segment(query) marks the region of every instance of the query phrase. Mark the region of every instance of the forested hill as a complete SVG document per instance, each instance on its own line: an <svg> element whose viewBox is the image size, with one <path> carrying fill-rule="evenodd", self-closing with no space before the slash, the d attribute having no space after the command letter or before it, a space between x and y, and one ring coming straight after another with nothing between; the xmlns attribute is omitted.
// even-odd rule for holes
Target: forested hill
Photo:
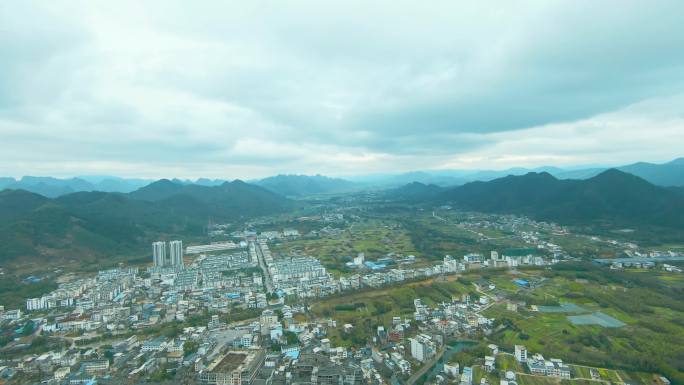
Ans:
<svg viewBox="0 0 684 385"><path fill-rule="evenodd" d="M254 183L269 190L284 196L298 197L303 196L321 194L342 193L351 191L359 187L356 184L347 180L338 178L333 178L320 175L306 176L308 175L278 175L255 181Z"/></svg>
<svg viewBox="0 0 684 385"><path fill-rule="evenodd" d="M203 235L208 222L231 222L285 211L293 207L293 202L265 189L239 181L227 182L217 186L184 185L166 180L161 180L131 193L81 192L64 195L57 198L49 198L23 190L5 190L0 192L0 242L3 246L0 250L0 261L3 265L23 262L71 260L95 261L99 258L144 253L149 247L149 242L160 236Z"/></svg>
<svg viewBox="0 0 684 385"><path fill-rule="evenodd" d="M684 228L684 196L674 190L656 186L639 177L611 168L594 177L584 180L560 180L547 173L531 173L521 176L509 176L486 182L474 182L450 189L438 195L434 200L451 203L457 207L474 211L521 214L543 220L550 220L562 223L577 224L599 221L628 225L640 224L679 228Z"/></svg>

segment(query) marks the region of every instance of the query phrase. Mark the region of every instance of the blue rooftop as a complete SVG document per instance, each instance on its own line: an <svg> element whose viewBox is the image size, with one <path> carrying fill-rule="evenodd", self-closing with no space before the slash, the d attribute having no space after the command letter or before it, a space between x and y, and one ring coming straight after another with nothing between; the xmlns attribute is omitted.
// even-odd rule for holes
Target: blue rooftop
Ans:
<svg viewBox="0 0 684 385"><path fill-rule="evenodd" d="M386 268L386 266L385 264L381 264L370 261L365 261L364 264L367 267L373 270L380 270Z"/></svg>

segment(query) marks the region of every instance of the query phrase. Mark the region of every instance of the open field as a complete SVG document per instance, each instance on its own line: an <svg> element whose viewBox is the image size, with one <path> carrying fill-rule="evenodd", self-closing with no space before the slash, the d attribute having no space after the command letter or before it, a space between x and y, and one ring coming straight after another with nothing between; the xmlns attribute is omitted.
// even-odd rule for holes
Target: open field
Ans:
<svg viewBox="0 0 684 385"><path fill-rule="evenodd" d="M538 352L548 357L563 358L565 362L612 368L617 370L601 370L601 378L607 381L618 382L620 377L616 371L621 369L651 371L659 371L669 377L681 378L684 360L684 305L681 301L680 276L657 271L645 272L618 272L591 266L587 272L569 271L526 271L528 278L545 275L546 279L537 289L521 289L504 284L511 277L503 275L489 280L497 285L496 291L501 295L531 304L545 301L570 302L587 309L587 314L600 312L615 318L626 325L620 328L609 328L593 325L575 325L567 319L568 313L546 313L523 310L513 312L506 310L506 305L494 305L484 314L495 319L508 327L493 336L493 342L511 351L514 344L524 344L532 354ZM670 287L666 284L671 281L676 283Z"/></svg>
<svg viewBox="0 0 684 385"><path fill-rule="evenodd" d="M560 379L558 378L549 377L533 375L522 374L518 374L516 379L519 385L556 385L560 383Z"/></svg>
<svg viewBox="0 0 684 385"><path fill-rule="evenodd" d="M524 372L525 370L522 364L518 362L512 354L503 354L501 353L496 356L496 368L501 372L511 371L516 372Z"/></svg>
<svg viewBox="0 0 684 385"><path fill-rule="evenodd" d="M373 333L377 326L382 325L389 328L393 316L412 317L414 309L413 298L420 298L430 306L434 306L438 303L451 300L452 296L459 296L473 289L465 286L453 279L446 282L436 282L432 280L427 280L409 283L401 286L349 293L345 295L330 298L312 303L311 312L316 318L334 318L338 323L338 328L328 332L333 345L351 346L354 341L365 341L365 337ZM343 335L340 331L343 325L348 323L354 325L355 329L351 336Z"/></svg>
<svg viewBox="0 0 684 385"><path fill-rule="evenodd" d="M653 271L614 271L591 264L562 263L552 268L520 268L516 271L476 271L464 273L463 278L472 281L482 280L496 286L488 294L500 299L505 298L525 305L517 312L508 311L504 302L493 306L484 314L505 327L488 338L509 352L516 343L526 345L530 351L582 365L593 365L615 369L601 374L601 380L615 382L626 376L634 382L645 383L639 372L659 372L684 384L684 275ZM440 213L437 217L426 211L403 209L380 217L367 212L335 238L305 239L279 244L272 247L276 252L305 254L319 257L330 271L337 275L352 273L343 264L358 252L364 252L370 260L391 253L416 255L420 262L441 259L446 253L458 257L467 253L530 247L525 242L506 231L482 227L475 220L466 227L458 213ZM429 304L448 299L450 292L471 292L474 287L453 282L439 294L438 284L428 288L422 283L413 283L398 287L360 292L315 303L311 311L317 317L331 317L343 323L357 324L359 319L369 319L362 328L366 334L379 324L387 325L393 315L410 316L413 310L412 298L422 298ZM611 256L616 246L580 235L544 232L539 236L546 237L581 257ZM573 324L567 316L582 316L599 312L615 319L623 326L618 328ZM562 303L572 303L582 308L555 312L531 312L529 306L558 306ZM332 331L330 340L349 345L351 338ZM512 282L517 277L533 282L533 288L524 288Z"/></svg>
<svg viewBox="0 0 684 385"><path fill-rule="evenodd" d="M413 245L407 231L398 224L390 220L367 219L353 224L341 231L340 235L327 235L312 239L303 239L272 244L271 250L276 254L289 255L298 254L307 255L319 258L326 268L336 276L350 274L354 272L346 267L345 263L350 261L359 253L364 253L367 259L373 260L391 254L399 256L415 255L420 256Z"/></svg>

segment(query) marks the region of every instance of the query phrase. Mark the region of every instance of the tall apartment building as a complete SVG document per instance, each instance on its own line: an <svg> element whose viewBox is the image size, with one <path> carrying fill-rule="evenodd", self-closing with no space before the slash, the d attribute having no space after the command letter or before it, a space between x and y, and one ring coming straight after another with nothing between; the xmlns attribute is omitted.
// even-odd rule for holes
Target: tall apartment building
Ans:
<svg viewBox="0 0 684 385"><path fill-rule="evenodd" d="M155 267L177 266L184 267L183 256L183 250L182 241L178 240L169 242L168 247L169 250L167 254L167 244L163 241L158 241L153 243L153 262Z"/></svg>
<svg viewBox="0 0 684 385"><path fill-rule="evenodd" d="M174 240L169 243L170 259L170 265L184 267L183 256L183 250L182 241L178 240Z"/></svg>
<svg viewBox="0 0 684 385"><path fill-rule="evenodd" d="M409 338L411 345L411 355L417 360L421 362L425 362L434 356L436 352L436 348L435 343L430 336L424 334L420 334L413 338Z"/></svg>
<svg viewBox="0 0 684 385"><path fill-rule="evenodd" d="M155 267L162 267L167 265L166 256L166 243L162 241L157 241L152 244L153 250L153 262Z"/></svg>
<svg viewBox="0 0 684 385"><path fill-rule="evenodd" d="M527 360L527 351L525 346L521 345L515 345L515 357L518 362L526 362Z"/></svg>

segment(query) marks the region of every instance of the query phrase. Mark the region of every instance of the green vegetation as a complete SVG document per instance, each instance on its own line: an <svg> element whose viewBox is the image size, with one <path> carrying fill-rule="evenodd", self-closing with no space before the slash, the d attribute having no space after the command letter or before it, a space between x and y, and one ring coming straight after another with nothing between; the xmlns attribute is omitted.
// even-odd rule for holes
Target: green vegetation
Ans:
<svg viewBox="0 0 684 385"><path fill-rule="evenodd" d="M615 225L653 226L671 229L669 234L676 234L676 239L681 239L684 217L680 214L684 209L684 197L663 187L656 186L636 176L611 168L594 177L584 180L559 180L547 173L531 173L521 176L509 176L488 182L474 182L450 190L438 196L438 201L450 201L462 208L481 212L510 213L526 215L542 220L550 220L566 224L580 224L585 225L593 222L608 223Z"/></svg>
<svg viewBox="0 0 684 385"><path fill-rule="evenodd" d="M531 290L513 290L505 287L497 287L509 297L525 301L529 304L551 298L564 302L574 302L591 311L601 311L627 324L621 328L603 328L599 326L573 325L564 313L510 312L502 305L493 306L486 312L486 316L497 318L497 324L507 326L490 337L494 343L511 350L514 344L525 344L529 351L560 358L572 363L618 369L663 373L675 383L684 383L684 327L684 291L681 286L664 284L663 273L654 271L637 273L613 271L588 264L560 264L551 271L527 272L547 278L540 288Z"/></svg>
<svg viewBox="0 0 684 385"><path fill-rule="evenodd" d="M320 175L309 176L303 175L279 175L258 180L256 184L269 190L284 196L291 196L298 197L319 194L328 194L349 191L357 187L355 183L339 178L332 178Z"/></svg>
<svg viewBox="0 0 684 385"><path fill-rule="evenodd" d="M354 271L346 267L346 262L350 262L357 253L363 252L367 259L376 259L391 253L404 256L417 253L406 230L401 227L396 221L390 219L386 220L367 218L362 221L353 223L349 228L343 230L338 237L329 236L313 239L302 239L274 244L271 248L273 252L285 255L301 254L313 256L320 259L324 266L335 275L349 275Z"/></svg>
<svg viewBox="0 0 684 385"><path fill-rule="evenodd" d="M2 275L0 278L0 305L4 305L7 310L19 308L25 308L26 298L31 298L38 297L57 288L57 284L52 279L48 278L43 279L37 282L26 282L13 275Z"/></svg>
<svg viewBox="0 0 684 385"><path fill-rule="evenodd" d="M338 328L329 331L329 337L333 345L350 346L360 346L371 336L379 325L389 328L393 316L410 317L414 310L413 298L421 298L427 305L434 306L444 301L448 301L465 293L469 293L472 288L466 287L457 281L439 282L432 280L426 280L375 290L365 290L328 298L323 301L317 301L311 307L312 314L319 318L332 318L338 321ZM352 324L354 328L351 333L345 333L341 331L343 324Z"/></svg>
<svg viewBox="0 0 684 385"><path fill-rule="evenodd" d="M184 356L185 357L189 356L196 352L199 348L199 342L195 341L186 341L183 346L183 350Z"/></svg>
<svg viewBox="0 0 684 385"><path fill-rule="evenodd" d="M41 266L73 262L96 268L106 266L103 262L116 263L126 259L140 258L149 253L150 242L154 239L181 236L185 239L204 236L206 224L210 221L243 221L247 218L285 211L294 207L293 202L260 187L236 181L213 187L194 185L184 185L162 180L129 194L94 192L79 192L50 199L22 190L7 190L0 192L0 244L4 245L0 253L0 261L13 267L26 269L31 266L28 262L40 262ZM141 261L148 262L149 258L145 257Z"/></svg>

